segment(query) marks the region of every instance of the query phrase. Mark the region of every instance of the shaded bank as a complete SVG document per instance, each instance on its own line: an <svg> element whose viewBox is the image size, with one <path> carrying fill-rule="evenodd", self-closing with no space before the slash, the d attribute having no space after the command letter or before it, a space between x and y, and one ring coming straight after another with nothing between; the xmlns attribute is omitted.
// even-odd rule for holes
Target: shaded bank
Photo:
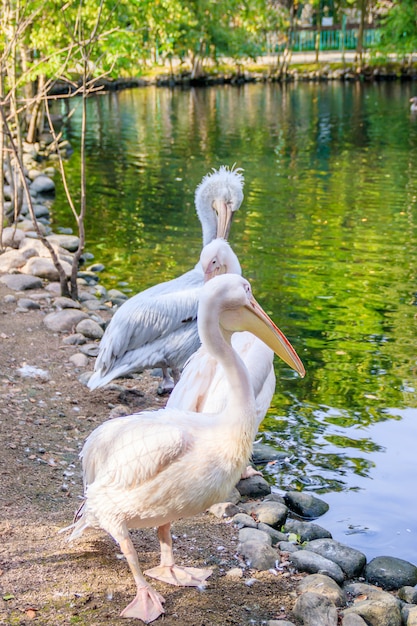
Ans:
<svg viewBox="0 0 417 626"><path fill-rule="evenodd" d="M363 82L382 81L417 81L417 63L414 59L411 63L390 59L369 60L363 64L357 63L355 53L349 51L343 55L339 52L322 52L316 64L314 53L294 53L287 65L283 68L278 57L266 57L253 61L248 60L239 64L227 62L205 68L205 73L198 77L193 77L190 69L185 64L172 68L165 66L155 66L144 71L140 76L120 77L116 79L105 78L97 82L106 91L116 91L124 89L151 85L175 87L223 85L230 84L312 81L359 81ZM52 91L53 94L69 93L76 89L74 85L57 81Z"/></svg>

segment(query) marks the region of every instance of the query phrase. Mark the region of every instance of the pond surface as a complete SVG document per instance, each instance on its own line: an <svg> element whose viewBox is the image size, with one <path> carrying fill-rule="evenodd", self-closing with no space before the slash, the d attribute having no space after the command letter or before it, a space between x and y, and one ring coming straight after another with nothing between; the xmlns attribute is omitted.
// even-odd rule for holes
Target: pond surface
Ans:
<svg viewBox="0 0 417 626"><path fill-rule="evenodd" d="M106 266L100 281L108 288L122 284L133 293L189 270L199 258L202 232L194 211L194 189L206 172L222 164L242 166L245 177L245 199L233 224L230 239L256 297L290 339L305 364L307 375L303 381L276 360L277 386L272 406L261 428L260 439L289 453L285 467L269 466L264 473L277 489L301 489L316 493L330 504L330 511L317 522L332 532L334 538L364 551L369 559L382 554L400 557L417 564L417 434L416 355L417 299L417 119L410 116L408 98L414 94L412 84L388 83L371 85L330 83L322 84L229 86L194 90L145 88L98 96L89 100L87 249ZM66 167L71 186L78 183L80 110L76 111L67 134L75 150ZM74 226L59 185L53 226Z"/></svg>

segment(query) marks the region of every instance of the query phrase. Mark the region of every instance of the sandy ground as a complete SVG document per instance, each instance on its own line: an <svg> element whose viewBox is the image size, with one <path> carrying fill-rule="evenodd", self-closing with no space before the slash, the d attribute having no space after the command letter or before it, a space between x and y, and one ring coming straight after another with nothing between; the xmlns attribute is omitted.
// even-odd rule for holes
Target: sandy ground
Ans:
<svg viewBox="0 0 417 626"><path fill-rule="evenodd" d="M71 522L82 495L82 481L78 453L87 435L109 416L111 408L123 401L132 404L132 411L163 406L165 401L156 396L157 380L146 374L138 382L128 381L127 385L140 391L121 398L118 390L89 392L78 380L78 374L67 360L77 349L63 346L61 337L46 330L42 323L43 311L15 313L16 304L4 302L4 296L11 292L0 283L0 511L0 624L57 626L63 624L140 624L139 620L119 619L120 612L135 596L134 582L125 560L120 556L117 544L107 534L95 531L70 545L58 530ZM226 573L242 563L237 554L237 528L206 513L192 519L179 521L174 525L176 558L179 564L214 568L205 590L173 587L154 580L154 585L165 598L165 614L154 623L168 626L261 625L272 619L291 619L297 581L301 577L287 571L258 573L246 568L241 579L231 579ZM154 529L131 533L143 570L159 563L159 548ZM18 370L26 364L48 371L48 379L22 377Z"/></svg>

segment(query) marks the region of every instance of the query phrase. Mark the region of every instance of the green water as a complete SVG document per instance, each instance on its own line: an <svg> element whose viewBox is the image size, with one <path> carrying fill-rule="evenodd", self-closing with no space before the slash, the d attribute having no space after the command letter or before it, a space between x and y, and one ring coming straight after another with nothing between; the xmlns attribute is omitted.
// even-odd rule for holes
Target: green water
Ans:
<svg viewBox="0 0 417 626"><path fill-rule="evenodd" d="M414 483L417 440L416 350L417 302L417 119L410 116L408 100L414 93L412 84L388 83L371 85L330 83L322 84L229 86L195 90L145 88L98 96L89 100L88 137L88 194L87 249L107 267L100 280L108 288L123 282L132 293L180 274L196 264L201 248L201 229L194 211L194 189L210 168L235 163L245 171L245 199L233 224L230 239L258 300L292 341L308 371L303 381L277 361L277 390L270 410L262 425L261 439L288 451L288 462L282 467L269 466L264 473L277 487L314 491L331 504L331 512L319 521L338 539L365 551L367 555L392 554L417 563L417 506ZM71 185L78 181L80 111L76 110L67 134L75 150L66 167ZM59 186L54 215L56 226L73 226Z"/></svg>

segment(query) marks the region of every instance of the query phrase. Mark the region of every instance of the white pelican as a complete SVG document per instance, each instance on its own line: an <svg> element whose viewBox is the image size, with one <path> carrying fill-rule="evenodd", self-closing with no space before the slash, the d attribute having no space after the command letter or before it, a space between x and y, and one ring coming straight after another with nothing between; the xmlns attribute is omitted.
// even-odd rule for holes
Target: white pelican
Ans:
<svg viewBox="0 0 417 626"><path fill-rule="evenodd" d="M144 573L150 576L175 585L200 586L213 573L209 570L176 566L174 561L170 525L175 520L202 512L215 503L223 500L237 481L250 456L257 423L255 401L247 369L231 345L231 336L234 331L248 330L269 344L271 349L302 376L306 371L292 346L253 298L249 284L242 276L225 274L208 281L202 290L198 313L198 328L203 345L222 365L230 387L226 408L217 414L196 413L167 408L108 420L93 431L87 439L81 453L85 490L85 499L72 526L71 540L78 537L89 527L100 528L108 532L119 544L133 574L137 589L135 598L120 615L151 622L164 612L163 606L164 598L149 585L139 567L138 556L129 535L128 528L158 527L161 555L160 565Z"/></svg>
<svg viewBox="0 0 417 626"><path fill-rule="evenodd" d="M203 345L190 357L183 370L180 378L169 397L166 407L202 413L217 413L223 410L227 403L230 390L222 366L217 360ZM248 371L255 398L258 428L266 414L271 402L275 390L276 380L273 362L274 352L265 343L249 332L240 332L232 335L232 346L242 359ZM240 264L235 254L228 243L222 240L216 239L202 253L201 262L206 269L205 274L206 280L219 273L232 273L241 274ZM244 478L261 473L256 471L249 465L241 476ZM209 274L209 267L213 269Z"/></svg>
<svg viewBox="0 0 417 626"><path fill-rule="evenodd" d="M149 368L161 367L163 371L163 380L158 390L160 394L172 390L173 383L168 373L168 368L172 369L175 385L185 361L198 349L200 343L197 331L196 318L199 293L204 281L202 265L198 263L193 269L175 279L153 286L127 300L114 314L101 340L93 374L87 384L90 389L104 386L116 378ZM218 236L227 239L234 213L240 206L243 199L243 176L240 169L222 167L205 176L196 190L195 197L196 210L202 226L204 246Z"/></svg>

